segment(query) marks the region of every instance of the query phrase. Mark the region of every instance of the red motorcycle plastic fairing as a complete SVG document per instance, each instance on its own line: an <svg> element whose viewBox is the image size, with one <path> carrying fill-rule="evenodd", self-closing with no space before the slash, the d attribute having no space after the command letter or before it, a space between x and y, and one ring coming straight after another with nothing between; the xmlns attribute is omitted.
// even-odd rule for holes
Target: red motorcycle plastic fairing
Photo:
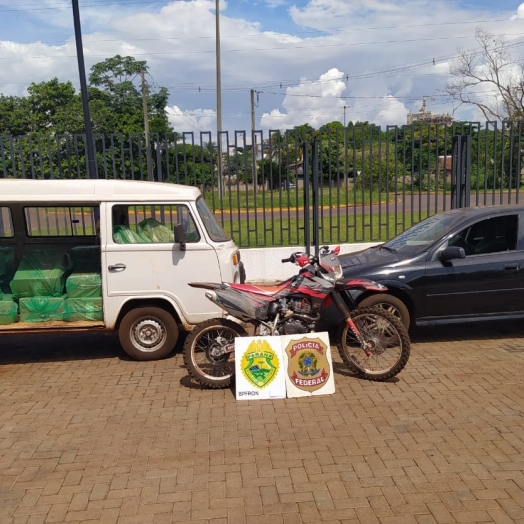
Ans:
<svg viewBox="0 0 524 524"><path fill-rule="evenodd" d="M367 291L384 292L388 290L386 286L370 280L361 278L345 278L337 282L337 289L363 289Z"/></svg>
<svg viewBox="0 0 524 524"><path fill-rule="evenodd" d="M308 265L310 263L309 259L310 260L308 256L301 256L296 259L297 264L302 268Z"/></svg>

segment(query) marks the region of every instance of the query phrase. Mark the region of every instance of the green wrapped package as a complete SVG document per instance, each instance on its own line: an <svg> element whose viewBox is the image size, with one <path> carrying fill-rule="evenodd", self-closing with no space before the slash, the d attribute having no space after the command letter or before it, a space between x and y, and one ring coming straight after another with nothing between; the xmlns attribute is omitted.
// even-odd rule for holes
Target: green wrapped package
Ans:
<svg viewBox="0 0 524 524"><path fill-rule="evenodd" d="M65 281L64 273L69 268L69 258L66 253L60 251L44 250L34 250L26 253L23 257L10 283L10 289L14 296L19 298L26 297L37 297L42 296L55 297L59 297L63 294Z"/></svg>
<svg viewBox="0 0 524 524"><path fill-rule="evenodd" d="M71 298L99 298L102 296L101 277L100 273L73 273L66 279L66 291L70 299Z"/></svg>
<svg viewBox="0 0 524 524"><path fill-rule="evenodd" d="M42 296L55 297L59 297L63 294L64 284L64 272L60 269L51 269L47 270L17 270L10 285L13 295L19 298L26 297L37 297Z"/></svg>
<svg viewBox="0 0 524 524"><path fill-rule="evenodd" d="M99 321L103 320L103 307L101 298L67 298L64 303L64 312L63 317L65 321Z"/></svg>
<svg viewBox="0 0 524 524"><path fill-rule="evenodd" d="M0 303L0 325L8 325L14 323L18 321L18 308L17 304L13 301L6 300L2 300Z"/></svg>
<svg viewBox="0 0 524 524"><path fill-rule="evenodd" d="M113 238L116 243L123 244L127 244L142 243L146 242L140 235L132 230L128 227L123 225L116 225L113 229Z"/></svg>
<svg viewBox="0 0 524 524"><path fill-rule="evenodd" d="M157 243L174 243L174 231L156 220L152 218L147 218L140 222L137 227L139 234L146 242Z"/></svg>
<svg viewBox="0 0 524 524"><path fill-rule="evenodd" d="M101 255L100 246L76 246L69 251L72 267L74 272L84 272L88 273L93 272L101 272Z"/></svg>
<svg viewBox="0 0 524 524"><path fill-rule="evenodd" d="M28 297L20 298L19 302L20 318L20 322L31 322L33 323L51 321L63 321L63 315L64 297L34 296L36 297Z"/></svg>
<svg viewBox="0 0 524 524"><path fill-rule="evenodd" d="M15 264L14 249L11 247L0 247L0 282L8 282L12 277L14 273L15 269Z"/></svg>

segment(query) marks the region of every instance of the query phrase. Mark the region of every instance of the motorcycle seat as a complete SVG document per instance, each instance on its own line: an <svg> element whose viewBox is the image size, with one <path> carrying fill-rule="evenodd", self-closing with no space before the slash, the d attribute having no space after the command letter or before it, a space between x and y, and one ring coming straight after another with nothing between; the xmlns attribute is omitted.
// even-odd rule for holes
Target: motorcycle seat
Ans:
<svg viewBox="0 0 524 524"><path fill-rule="evenodd" d="M268 296L272 296L276 294L285 288L289 285L289 281L286 281L276 285L264 285L238 284L230 284L230 287L237 290L260 295Z"/></svg>

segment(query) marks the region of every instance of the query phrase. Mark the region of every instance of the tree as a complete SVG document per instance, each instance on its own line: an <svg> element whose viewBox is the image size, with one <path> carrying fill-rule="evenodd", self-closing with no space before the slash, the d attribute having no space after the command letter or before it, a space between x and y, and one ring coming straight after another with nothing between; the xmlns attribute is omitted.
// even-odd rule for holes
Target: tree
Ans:
<svg viewBox="0 0 524 524"><path fill-rule="evenodd" d="M506 119L515 120L524 117L524 66L522 61L513 56L510 52L510 45L505 37L501 35L493 35L478 27L475 36L481 51L461 51L458 58L450 67L450 73L454 78L448 81L445 90L455 101L466 104L471 104L480 109L487 120L496 120L501 121Z"/></svg>
<svg viewBox="0 0 524 524"><path fill-rule="evenodd" d="M99 88L106 94L108 106L118 116L117 127L113 129L114 132L133 133L144 132L144 121L142 95L142 90L146 88L150 132L166 133L172 130L169 125L166 110L169 94L167 88L161 88L155 93L150 93L147 85L142 85L142 74L148 72L147 61L136 61L133 57L117 55L92 66L89 78L90 85Z"/></svg>
<svg viewBox="0 0 524 524"><path fill-rule="evenodd" d="M30 118L27 98L23 97L9 96L0 95L0 135L6 135L17 136L26 134L28 132L30 125Z"/></svg>

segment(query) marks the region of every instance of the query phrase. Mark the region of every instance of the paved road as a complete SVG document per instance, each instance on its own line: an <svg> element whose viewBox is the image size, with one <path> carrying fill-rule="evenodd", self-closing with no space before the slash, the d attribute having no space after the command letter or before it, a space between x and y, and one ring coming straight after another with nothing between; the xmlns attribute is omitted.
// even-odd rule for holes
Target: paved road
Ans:
<svg viewBox="0 0 524 524"><path fill-rule="evenodd" d="M335 358L335 395L285 400L236 402L231 390L203 391L188 379L179 353L161 362L140 363L126 359L115 338L101 335L3 337L0 352L0 524L79 523L161 524L173 522L219 524L375 523L379 524L482 523L524 523L524 326L503 325L418 331L413 334L412 356L405 371L389 383L374 383L354 378Z"/></svg>
<svg viewBox="0 0 524 524"><path fill-rule="evenodd" d="M450 210L452 206L451 196L449 192L445 195L425 192L409 194L399 194L397 198L390 194L384 194L382 201L371 204L359 204L324 206L321 210L321 215L325 217L340 215L345 216L347 211L348 216L372 214L396 214L401 216L405 214L418 213L431 215L446 210ZM256 212L252 210L224 210L223 216L226 221L233 220L264 220L296 218L303 218L303 207L279 208L279 197L275 195L273 208L259 208ZM470 197L470 206L495 206L503 204L516 204L517 196L515 192L510 193L497 191L491 191L486 195L473 193ZM223 213L217 210L214 215L220 219ZM522 202L522 195L518 194L518 200ZM333 192L333 200L336 201L336 192Z"/></svg>

